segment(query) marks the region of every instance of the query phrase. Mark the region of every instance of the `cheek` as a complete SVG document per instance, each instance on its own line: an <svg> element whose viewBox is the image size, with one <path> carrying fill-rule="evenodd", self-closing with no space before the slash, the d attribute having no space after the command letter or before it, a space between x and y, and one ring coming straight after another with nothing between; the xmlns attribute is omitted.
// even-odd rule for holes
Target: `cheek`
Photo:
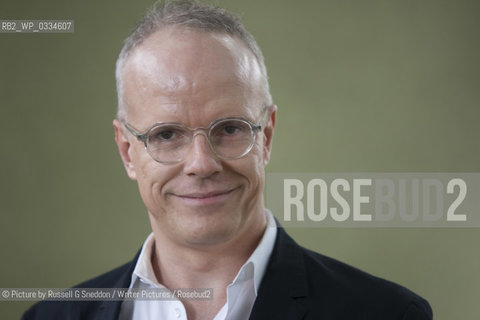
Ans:
<svg viewBox="0 0 480 320"><path fill-rule="evenodd" d="M139 191L142 198L149 211L156 211L164 202L162 199L164 187L172 178L175 175L173 167L167 167L155 161L148 155L144 149L140 149L132 158L136 172Z"/></svg>
<svg viewBox="0 0 480 320"><path fill-rule="evenodd" d="M255 165L257 169L263 172L263 171L265 167L264 163L265 155L265 149L263 144L261 143L256 143L252 151L252 153L254 157Z"/></svg>
<svg viewBox="0 0 480 320"><path fill-rule="evenodd" d="M247 177L251 185L250 187L256 189L263 187L264 166L263 155L263 151L262 147L257 143L247 156L248 161L245 162L242 166L242 170Z"/></svg>

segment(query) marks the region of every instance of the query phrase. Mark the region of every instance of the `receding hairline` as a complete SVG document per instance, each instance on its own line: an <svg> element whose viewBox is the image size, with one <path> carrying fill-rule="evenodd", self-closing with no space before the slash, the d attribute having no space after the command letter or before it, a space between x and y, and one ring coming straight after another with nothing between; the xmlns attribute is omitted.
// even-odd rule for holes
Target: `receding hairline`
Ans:
<svg viewBox="0 0 480 320"><path fill-rule="evenodd" d="M207 31L202 29L192 28L188 28L173 25L175 26L167 26L154 32L137 44L124 58L119 68L119 75L122 79L129 74L125 72L132 72L135 64L132 66L132 59L142 62L142 58L151 56L155 59L159 59L168 64L165 59L173 59L167 52L178 43L185 42L192 44L192 54L196 52L194 40L204 37L211 38L219 44L215 51L225 50L227 58L232 60L233 72L237 80L237 84L249 90L252 105L259 103L264 104L264 94L261 88L263 83L263 77L260 63L254 54L246 44L238 36L216 31ZM127 117L128 107L127 101L124 100L123 113ZM215 60L210 60L214 69L217 65ZM125 95L125 84L122 80L122 91ZM148 53L143 56L143 50ZM208 46L208 50L213 46ZM221 60L223 54L220 53ZM189 42L189 38L193 40Z"/></svg>
<svg viewBox="0 0 480 320"><path fill-rule="evenodd" d="M225 34L241 42L253 56L260 71L261 79L261 83L258 89L263 104L269 106L273 104L268 81L268 76L263 55L257 43L238 17L233 13L221 8L201 3L195 0L188 0L172 1L166 0L164 3L158 2L152 8L137 25L131 34L126 38L116 63L116 75L118 102L117 117L121 119L125 114L126 107L123 100L123 70L131 55L149 38L154 34L162 30L169 28L174 28L178 30L191 30L213 34Z"/></svg>
<svg viewBox="0 0 480 320"><path fill-rule="evenodd" d="M210 36L215 39L231 52L236 53L240 52L240 50L230 50L233 48L227 44L232 40L241 47L237 47L252 57L261 71L261 66L256 56L245 43L242 39L237 36L218 31L209 31L201 29L172 25L157 30L141 41L126 54L122 58L120 67L124 68L130 60L130 58L136 54L138 50L142 50L147 42L151 41L153 37L162 37L160 40L166 39L166 42L159 42L159 49L161 50L163 46L167 46L170 42L170 40L177 41L183 41L182 37L188 38L193 35L194 37L199 36ZM235 57L235 54L231 55ZM164 38L162 36L164 34Z"/></svg>

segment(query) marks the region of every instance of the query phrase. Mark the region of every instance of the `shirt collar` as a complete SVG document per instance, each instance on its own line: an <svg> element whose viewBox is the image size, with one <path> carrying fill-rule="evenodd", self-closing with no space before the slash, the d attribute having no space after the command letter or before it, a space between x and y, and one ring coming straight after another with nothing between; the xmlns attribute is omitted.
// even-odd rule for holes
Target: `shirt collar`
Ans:
<svg viewBox="0 0 480 320"><path fill-rule="evenodd" d="M272 214L267 208L265 211L267 222L267 226L260 242L255 250L240 269L230 286L246 281L253 278L254 284L255 294L257 294L261 281L265 272L268 261L273 250L277 232L277 226ZM131 289L138 279L151 285L159 287L164 287L163 285L159 284L156 278L151 261L152 254L154 249L155 240L153 232L147 237L144 243L132 275L130 286Z"/></svg>
<svg viewBox="0 0 480 320"><path fill-rule="evenodd" d="M272 214L268 209L265 210L267 221L267 226L260 242L257 247L241 268L231 285L234 285L240 282L245 281L253 277L254 283L255 294L257 294L261 281L262 280L271 254L273 250L277 232L276 224Z"/></svg>
<svg viewBox="0 0 480 320"><path fill-rule="evenodd" d="M155 275L151 261L152 255L154 248L155 240L153 232L148 236L143 245L135 267L132 276L130 287L133 287L137 279L155 286L159 286L160 285L157 280Z"/></svg>

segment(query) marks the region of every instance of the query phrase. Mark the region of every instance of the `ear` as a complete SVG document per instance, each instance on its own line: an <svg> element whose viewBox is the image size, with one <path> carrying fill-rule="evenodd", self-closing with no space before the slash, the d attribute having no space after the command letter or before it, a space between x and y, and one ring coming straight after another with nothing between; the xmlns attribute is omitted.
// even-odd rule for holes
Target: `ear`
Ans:
<svg viewBox="0 0 480 320"><path fill-rule="evenodd" d="M270 159L271 150L272 146L274 130L276 122L276 114L278 107L275 105L273 105L269 107L269 117L266 122L265 126L263 130L264 136L264 144L263 148L264 156L263 158L265 167L267 165Z"/></svg>
<svg viewBox="0 0 480 320"><path fill-rule="evenodd" d="M124 125L116 119L113 120L113 124L115 132L115 139L121 158L128 176L131 180L136 180L136 172L134 166L132 162L130 153L133 151L133 147L130 142L126 136L126 131L125 133Z"/></svg>

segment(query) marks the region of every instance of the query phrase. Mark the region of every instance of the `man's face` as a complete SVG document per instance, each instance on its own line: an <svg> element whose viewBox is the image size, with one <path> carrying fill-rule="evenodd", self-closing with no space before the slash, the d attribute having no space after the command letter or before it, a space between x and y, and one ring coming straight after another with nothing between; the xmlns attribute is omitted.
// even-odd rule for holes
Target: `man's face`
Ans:
<svg viewBox="0 0 480 320"><path fill-rule="evenodd" d="M148 210L153 230L172 241L186 245L208 245L225 243L239 239L265 227L262 192L264 183L264 168L269 159L275 116L275 107L271 107L268 113L269 117L266 124L258 134L252 150L244 157L234 160L221 160L212 152L204 135L196 135L184 160L177 164L161 164L152 159L145 149L144 144L131 135L120 122L114 121L117 143L129 177L137 181L142 198ZM241 117L256 124L261 122L264 108L260 91L260 70L254 57L241 41L226 35L167 29L151 35L131 54L123 71L124 97L129 124L142 133L158 122L179 122L191 128L206 127L216 119L230 117Z"/></svg>

